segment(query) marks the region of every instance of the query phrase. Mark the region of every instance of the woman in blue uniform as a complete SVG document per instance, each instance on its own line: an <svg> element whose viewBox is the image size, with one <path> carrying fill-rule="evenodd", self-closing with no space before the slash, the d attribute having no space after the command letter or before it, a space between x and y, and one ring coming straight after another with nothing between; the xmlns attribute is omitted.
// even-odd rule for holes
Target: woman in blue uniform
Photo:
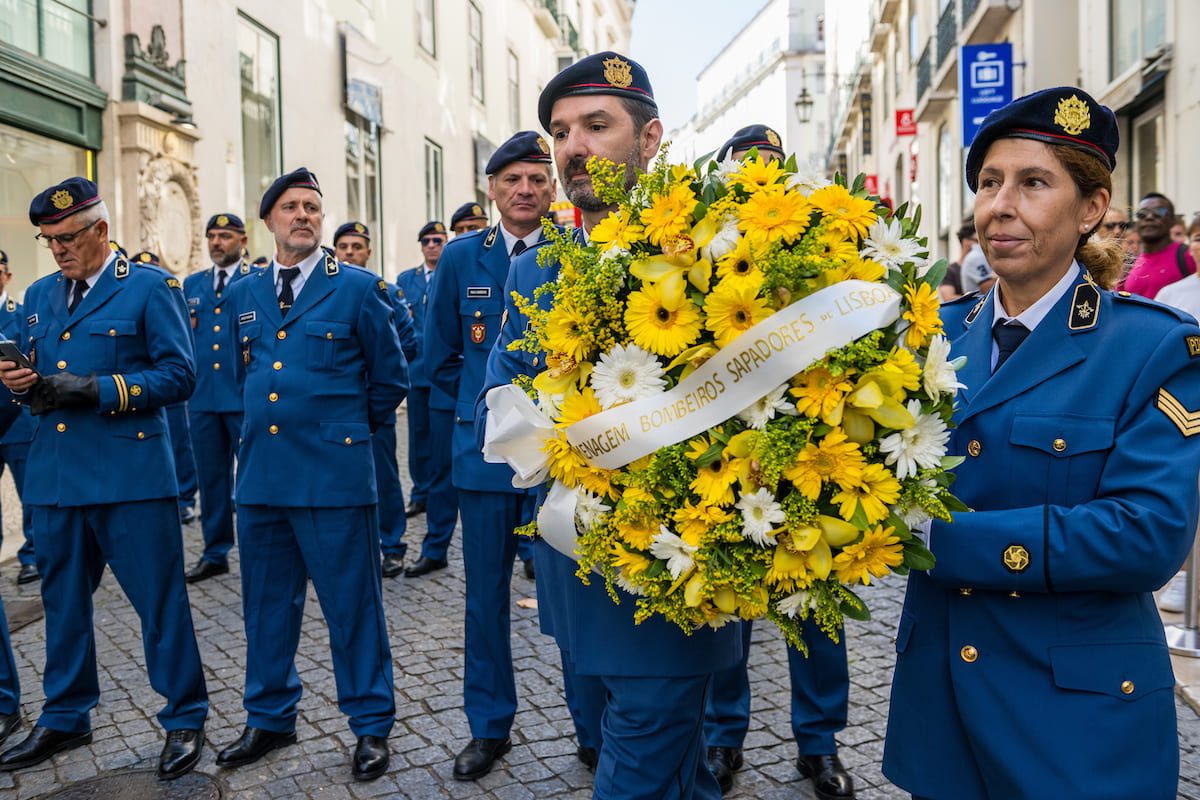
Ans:
<svg viewBox="0 0 1200 800"><path fill-rule="evenodd" d="M952 525L934 521L928 536L937 563L928 574L911 574L896 643L897 659L883 769L890 779L919 798L1175 798L1179 765L1172 670L1152 592L1168 580L1185 558L1196 528L1200 427L1200 330L1189 315L1109 288L1121 273L1121 251L1092 238L1110 203L1118 135L1114 113L1077 88L1063 87L1028 95L987 116L967 156L967 182L976 193L975 218L982 247L999 280L985 297L971 296L942 309L952 356L967 356L950 452L964 457L954 489L971 511L956 515Z"/></svg>

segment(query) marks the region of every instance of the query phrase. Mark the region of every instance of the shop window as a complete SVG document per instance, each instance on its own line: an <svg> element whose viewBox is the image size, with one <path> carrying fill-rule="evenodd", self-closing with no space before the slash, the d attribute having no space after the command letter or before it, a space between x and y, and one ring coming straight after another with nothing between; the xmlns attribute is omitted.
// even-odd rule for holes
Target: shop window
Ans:
<svg viewBox="0 0 1200 800"><path fill-rule="evenodd" d="M248 18L240 17L238 34L240 78L244 192L244 207L251 257L274 254L274 242L270 232L258 221L258 206L264 192L282 172L279 79L279 42L277 36Z"/></svg>
<svg viewBox="0 0 1200 800"><path fill-rule="evenodd" d="M365 224L372 233L373 257L383 264L382 241L380 234L380 204L379 129L376 124L357 115L350 115L346 122L346 151L347 215L345 221L359 221Z"/></svg>
<svg viewBox="0 0 1200 800"><path fill-rule="evenodd" d="M17 48L36 55L61 67L89 78L93 78L93 62L90 11L90 0L7 0L0 5L4 9L0 16L0 40Z"/></svg>
<svg viewBox="0 0 1200 800"><path fill-rule="evenodd" d="M442 148L431 140L425 139L425 178L426 200L426 220L442 220L444 204L443 199L443 153Z"/></svg>

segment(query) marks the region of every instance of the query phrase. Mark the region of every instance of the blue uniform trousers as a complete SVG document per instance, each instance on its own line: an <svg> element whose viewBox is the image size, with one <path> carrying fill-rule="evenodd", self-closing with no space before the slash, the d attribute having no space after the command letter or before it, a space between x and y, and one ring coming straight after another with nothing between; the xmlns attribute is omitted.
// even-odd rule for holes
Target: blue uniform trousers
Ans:
<svg viewBox="0 0 1200 800"><path fill-rule="evenodd" d="M184 508L194 506L197 490L197 464L193 451L188 415L187 403L171 404L165 407L173 451L177 480L179 488L178 503L180 510Z"/></svg>
<svg viewBox="0 0 1200 800"><path fill-rule="evenodd" d="M473 737L502 738L509 735L517 705L510 636L510 581L519 538L512 533L525 516L527 495L501 492L485 492L459 489L463 527L463 553L466 585L464 707Z"/></svg>
<svg viewBox="0 0 1200 800"><path fill-rule="evenodd" d="M426 515L427 532L422 545L422 556L437 560L446 560L451 538L458 519L458 491L452 483L452 436L454 425L454 415L452 411L430 408L428 412L429 426L427 439L421 446L428 450L429 468L429 481Z"/></svg>
<svg viewBox="0 0 1200 800"><path fill-rule="evenodd" d="M602 749L602 718L606 703L607 690L602 679L596 676L579 674L570 653L560 649L565 698L575 726L577 741L580 746L592 748L598 752Z"/></svg>
<svg viewBox="0 0 1200 800"><path fill-rule="evenodd" d="M90 730L89 711L97 705L100 693L96 664L92 598L107 563L139 617L150 685L168 701L157 717L166 730L202 728L208 711L206 688L183 577L183 558L177 502L172 498L72 507L34 506L34 527L43 533L36 552L46 623L46 663L43 680L45 703L38 724L59 731L78 733Z"/></svg>
<svg viewBox="0 0 1200 800"><path fill-rule="evenodd" d="M11 645L10 636L7 621L2 602L0 602L0 714L11 714L17 711L20 705L20 692L19 679Z"/></svg>
<svg viewBox="0 0 1200 800"><path fill-rule="evenodd" d="M711 682L711 674L694 676L658 677L625 677L605 676L601 678L607 690L607 703L602 720L605 747L601 749L595 777L593 800L717 800L721 795L718 784L707 767L703 722L706 698Z"/></svg>
<svg viewBox="0 0 1200 800"><path fill-rule="evenodd" d="M279 732L293 732L302 689L295 662L310 574L328 627L339 707L348 717L353 734L387 737L392 727L395 709L392 665L382 604L378 530L374 505L340 508L284 507L238 504L244 618L247 638L245 701L248 726Z"/></svg>
<svg viewBox="0 0 1200 800"><path fill-rule="evenodd" d="M373 432L371 441L374 460L377 488L377 513L379 524L381 550L385 554L396 554L402 558L406 554L407 544L402 540L407 528L404 497L400 481L397 454L397 434L394 414L391 422L385 423Z"/></svg>
<svg viewBox="0 0 1200 800"><path fill-rule="evenodd" d="M234 464L243 416L242 412L204 412L190 411L190 423L198 474L201 503L201 518L204 543L203 559L221 565L227 565L227 555L235 542L233 501L232 497Z"/></svg>
<svg viewBox="0 0 1200 800"><path fill-rule="evenodd" d="M847 725L849 681L844 629L836 644L810 618L800 624L801 635L809 649L808 658L792 647L787 648L791 694L791 726L800 753L806 755L832 754L837 752L835 734ZM706 738L709 746L742 747L749 724L751 697L747 668L753 622L738 622L742 627L743 657L735 666L714 673L705 725Z"/></svg>
<svg viewBox="0 0 1200 800"><path fill-rule="evenodd" d="M430 429L429 386L414 386L410 387L406 400L408 447L408 465L413 486L410 498L412 502L427 502L431 479L430 473L431 465Z"/></svg>
<svg viewBox="0 0 1200 800"><path fill-rule="evenodd" d="M23 502L23 487L30 442L22 442L0 446L0 475L5 464L10 467L18 498L22 500L22 522L24 541L18 551L18 562L23 565L35 563L35 548L32 521L32 507Z"/></svg>

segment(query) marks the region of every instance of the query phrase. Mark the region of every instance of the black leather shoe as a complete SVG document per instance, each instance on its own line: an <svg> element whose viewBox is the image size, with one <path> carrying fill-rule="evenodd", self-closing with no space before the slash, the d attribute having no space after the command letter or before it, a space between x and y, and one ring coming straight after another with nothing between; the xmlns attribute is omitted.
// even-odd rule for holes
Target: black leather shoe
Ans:
<svg viewBox="0 0 1200 800"><path fill-rule="evenodd" d="M577 757L581 763L583 763L588 770L594 773L598 762L598 751L594 748L583 746L581 745L577 747Z"/></svg>
<svg viewBox="0 0 1200 800"><path fill-rule="evenodd" d="M528 560L524 561L523 566L525 577L531 580L535 580L535 568L533 559L531 558Z"/></svg>
<svg viewBox="0 0 1200 800"><path fill-rule="evenodd" d="M797 766L800 776L813 779L815 796L820 800L844 800L856 798L852 778L844 767L837 754L803 755L798 757Z"/></svg>
<svg viewBox="0 0 1200 800"><path fill-rule="evenodd" d="M433 559L423 556L412 565L405 570L406 577L418 577L434 571L446 568L448 565L448 561L444 559Z"/></svg>
<svg viewBox="0 0 1200 800"><path fill-rule="evenodd" d="M364 735L358 737L356 747L353 754L353 763L352 772L354 779L364 781L376 779L384 773L388 767L390 755L386 737Z"/></svg>
<svg viewBox="0 0 1200 800"><path fill-rule="evenodd" d="M511 750L511 739L507 738L473 738L467 746L456 757L452 776L459 781L475 780L489 773L497 759Z"/></svg>
<svg viewBox="0 0 1200 800"><path fill-rule="evenodd" d="M296 743L296 735L294 731L285 733L276 732L247 726L239 738L231 745L220 751L215 762L218 767L235 767L247 765L256 762L272 750Z"/></svg>
<svg viewBox="0 0 1200 800"><path fill-rule="evenodd" d="M188 506L180 509L180 514L181 524L186 525L190 524L197 519L197 515L194 506Z"/></svg>
<svg viewBox="0 0 1200 800"><path fill-rule="evenodd" d="M76 733L60 731L38 725L37 724L23 742L0 754L0 771L11 771L33 766L60 752L89 744L92 740L92 732Z"/></svg>
<svg viewBox="0 0 1200 800"><path fill-rule="evenodd" d="M403 570L403 556L392 553L385 553L382 558L382 577L392 578L400 575Z"/></svg>
<svg viewBox="0 0 1200 800"><path fill-rule="evenodd" d="M229 569L227 564L223 565L201 558L192 569L185 574L185 581L188 583L196 583L211 577L228 573Z"/></svg>
<svg viewBox="0 0 1200 800"><path fill-rule="evenodd" d="M0 743L3 743L21 724L21 720L20 709L10 714L0 714Z"/></svg>
<svg viewBox="0 0 1200 800"><path fill-rule="evenodd" d="M421 501L414 501L409 503L405 510L405 514L408 519L423 513L426 511L426 503Z"/></svg>
<svg viewBox="0 0 1200 800"><path fill-rule="evenodd" d="M722 794L726 793L732 788L734 773L743 766L743 748L720 746L710 746L707 751L707 766L718 782Z"/></svg>
<svg viewBox="0 0 1200 800"><path fill-rule="evenodd" d="M179 729L168 732L165 744L160 756L158 767L158 776L160 780L173 780L189 772L199 760L204 740L204 729Z"/></svg>
<svg viewBox="0 0 1200 800"><path fill-rule="evenodd" d="M39 580L41 576L35 564L21 564L18 576L16 580L17 584L27 584Z"/></svg>

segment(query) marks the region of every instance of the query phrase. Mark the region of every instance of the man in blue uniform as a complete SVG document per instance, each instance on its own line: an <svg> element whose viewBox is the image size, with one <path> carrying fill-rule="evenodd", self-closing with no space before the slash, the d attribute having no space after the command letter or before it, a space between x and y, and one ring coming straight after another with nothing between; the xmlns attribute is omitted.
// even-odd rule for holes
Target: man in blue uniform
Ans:
<svg viewBox="0 0 1200 800"><path fill-rule="evenodd" d="M7 622L2 602L0 602L0 745L21 725L19 678L12 649ZM13 403L0 403L0 432L7 433L11 426L22 416L26 416L22 406Z"/></svg>
<svg viewBox="0 0 1200 800"><path fill-rule="evenodd" d="M430 221L419 232L424 264L398 275L397 284L411 308L418 342L418 355L411 368L414 387L408 398L409 465L414 484L409 515L425 511L427 531L422 543L421 556L404 571L407 577L417 577L446 567L449 545L458 517L457 491L452 482L451 455L451 439L453 428L454 397L431 385L425 364L424 352L426 333L425 319L429 287L446 239L445 227L439 221Z"/></svg>
<svg viewBox="0 0 1200 800"><path fill-rule="evenodd" d="M321 248L322 198L316 176L302 168L278 178L261 198L260 215L276 239L276 255L271 267L232 286L230 301L239 346L238 375L243 388L244 420L238 456L237 513L247 654L244 702L248 722L241 736L218 754L217 765L232 767L253 763L271 750L295 742L295 722L302 689L294 663L310 576L328 625L339 705L358 740L351 759L354 778L368 781L384 773L390 760L387 742L395 711L391 658L383 609L371 434L388 420L408 389L407 366L394 328L393 313L383 281L366 270L336 261Z"/></svg>
<svg viewBox="0 0 1200 800"><path fill-rule="evenodd" d="M733 666L741 656L740 631L729 625L717 631L707 627L688 634L659 617L635 625L632 597L617 605L608 596L602 580L585 585L574 575L576 564L539 539L536 544L538 605L543 630L554 636L563 654L565 681L580 737L594 735L596 710L603 707L594 797L606 800L719 798L720 789L705 763L702 720L713 671ZM539 120L550 135L561 184L569 200L580 208L585 230L589 230L613 210L597 196L585 165L592 155L625 164L631 181L635 167L645 169L659 148L662 131L648 78L641 66L615 53L603 52L583 59L556 75L543 90L539 102ZM477 437L486 426L485 390L544 369L544 354L509 350L508 344L523 335L527 322L512 300L512 291L531 299L537 286L557 277L557 265L539 266L535 247L513 261L504 294L506 320L489 357L484 389L476 405Z"/></svg>
<svg viewBox="0 0 1200 800"><path fill-rule="evenodd" d="M799 751L797 767L803 777L812 778L817 800L842 800L854 797L853 781L838 757L835 734L846 727L848 714L849 680L845 633L835 642L809 618L801 622L801 634L808 647L807 657L792 647L787 648L791 696L791 726ZM708 765L725 793L732 787L734 772L743 765L742 745L749 727L751 696L747 667L753 622L735 623L742 628L743 657L735 666L715 673L705 719L705 732L708 745ZM742 161L753 148L763 160L786 159L778 133L766 125L754 124L739 129L718 151L716 159Z"/></svg>
<svg viewBox="0 0 1200 800"><path fill-rule="evenodd" d="M193 583L228 572L228 554L235 542L234 513L232 497L234 460L242 422L242 396L236 380L236 360L240 354L234 334L234 321L229 304L229 292L233 284L261 271L245 262L243 255L247 240L243 219L231 213L220 213L211 217L206 224L206 239L212 267L188 276L183 283L197 359L197 386L187 405L199 479L204 552L186 575L187 582Z"/></svg>
<svg viewBox="0 0 1200 800"><path fill-rule="evenodd" d="M397 455L396 420L394 411L389 419L375 431L372 437L372 446L376 475L378 500L377 511L382 554L381 573L384 577L397 577L403 570L403 561L408 544L402 540L407 526L403 493L400 481ZM333 240L335 253L338 260L366 269L371 253L369 228L361 222L353 221L345 223L336 230ZM416 358L416 336L406 303L395 285L387 283L387 291L393 306L397 332L405 357L410 360Z"/></svg>
<svg viewBox="0 0 1200 800"><path fill-rule="evenodd" d="M425 332L425 366L433 387L456 399L453 439L453 484L459 491L466 587L464 705L473 738L455 761L454 778L473 781L490 771L495 760L511 747L509 734L516 710L517 699L510 644L510 579L519 541L512 531L529 520L533 506L527 490L512 488L513 471L505 465L485 463L474 438L474 404L484 380L488 355L499 331L511 255L521 253L542 239L541 222L555 196L549 144L533 131L518 133L498 148L487 165L489 196L496 204L501 219L497 226L457 237L445 247L428 296Z"/></svg>
<svg viewBox="0 0 1200 800"><path fill-rule="evenodd" d="M0 770L9 771L34 765L61 751L91 742L90 712L99 700L91 598L107 563L139 616L150 683L168 701L157 717L169 734L158 763L159 776L172 779L190 770L200 756L208 701L185 588L175 472L163 407L186 399L194 387L194 365L185 304L179 282L160 268L127 262L108 247L108 212L93 182L74 177L35 196L29 214L61 270L36 282L26 291L24 340L36 372L8 361L0 362L0 380L41 418L31 445L24 489L39 536L37 558L46 623L45 705L38 723L24 741L0 755Z"/></svg>
<svg viewBox="0 0 1200 800"><path fill-rule="evenodd" d="M40 576L36 567L32 520L32 508L23 500L23 487L29 447L35 431L35 424L31 415L17 408L18 413L14 415L8 430L0 438L0 473L6 464L10 468L18 497L22 502L22 523L24 542L18 551L19 570L17 584L25 584L38 580ZM6 253L0 249L0 338L20 342L23 320L22 305L9 295L7 288L12 278Z"/></svg>
<svg viewBox="0 0 1200 800"><path fill-rule="evenodd" d="M488 217L482 206L473 201L461 205L454 213L451 218L450 228L455 236L474 231L488 228Z"/></svg>

